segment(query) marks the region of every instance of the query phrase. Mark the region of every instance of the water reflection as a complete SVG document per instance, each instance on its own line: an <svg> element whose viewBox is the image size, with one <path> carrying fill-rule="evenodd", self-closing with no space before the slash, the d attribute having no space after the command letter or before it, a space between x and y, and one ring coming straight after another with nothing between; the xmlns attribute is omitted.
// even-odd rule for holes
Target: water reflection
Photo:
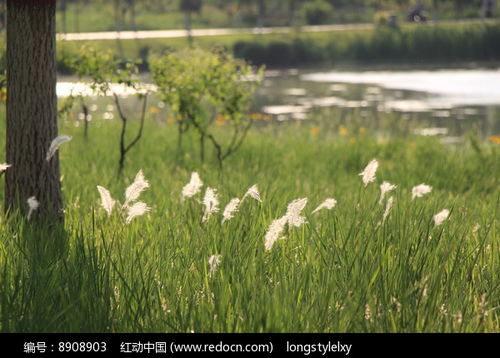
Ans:
<svg viewBox="0 0 500 358"><path fill-rule="evenodd" d="M391 134L400 134L403 128L405 133L412 132L419 135L434 135L441 136L445 142L456 143L461 141L460 137L469 131L473 131L485 137L500 133L500 70L477 70L401 71L330 72L315 73L293 70L268 72L257 93L253 110L258 113L265 113L278 121L297 120L313 120L319 117L337 116L343 121L360 119L373 122L375 127L379 128L383 117L388 123L382 127ZM57 84L57 92L59 97L66 97L72 94L80 94L84 96L95 96L94 92L88 84L66 80ZM113 83L112 90L120 96L130 96L135 94L135 90ZM142 88L155 89L153 85L141 84ZM97 111L97 103L90 106L92 112ZM107 112L112 113L111 108L101 108ZM160 102L157 108L162 108L166 105ZM106 119L113 117L107 113ZM411 123L415 129L409 129Z"/></svg>
<svg viewBox="0 0 500 358"><path fill-rule="evenodd" d="M301 73L295 74L280 73L266 78L266 85L261 88L258 94L256 110L260 108L267 114L279 116L279 120L294 119L294 113L300 113L300 119L307 117L312 118L312 113L323 108L338 108L346 117L345 111L355 111L359 116L377 118L382 114L392 114L401 122L409 119L419 127L415 133L421 135L451 135L443 140L452 143L460 142L457 138L472 130L484 136L500 133L500 70L440 70L438 71L380 71ZM401 126L397 123L393 126Z"/></svg>

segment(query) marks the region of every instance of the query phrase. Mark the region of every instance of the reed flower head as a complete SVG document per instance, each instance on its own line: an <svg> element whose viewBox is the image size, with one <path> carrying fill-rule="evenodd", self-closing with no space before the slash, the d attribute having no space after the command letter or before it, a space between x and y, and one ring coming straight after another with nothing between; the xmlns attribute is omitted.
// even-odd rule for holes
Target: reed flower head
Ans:
<svg viewBox="0 0 500 358"><path fill-rule="evenodd" d="M419 198L431 192L432 191L432 187L428 185L424 184L422 184L412 188L412 200L415 198Z"/></svg>
<svg viewBox="0 0 500 358"><path fill-rule="evenodd" d="M446 209L443 210L434 216L434 222L436 226L438 226L440 225L449 217L450 211Z"/></svg>
<svg viewBox="0 0 500 358"><path fill-rule="evenodd" d="M336 200L332 198L328 198L313 211L312 214L313 214L323 209L331 210L332 209L336 206L337 202Z"/></svg>
<svg viewBox="0 0 500 358"><path fill-rule="evenodd" d="M61 135L61 136L56 137L51 143L48 151L46 155L46 161L50 161L51 159L56 153L59 148L63 143L68 142L73 138L70 137L65 135Z"/></svg>
<svg viewBox="0 0 500 358"><path fill-rule="evenodd" d="M107 213L109 217L112 213L113 208L115 204L115 200L113 200L109 191L103 187L101 186L97 186L97 188L100 194L101 200L101 205Z"/></svg>
<svg viewBox="0 0 500 358"><path fill-rule="evenodd" d="M143 202L138 202L133 205L129 207L128 208L128 215L126 219L126 224L130 224L131 221L136 217L141 216L145 213L150 211L150 208Z"/></svg>
<svg viewBox="0 0 500 358"><path fill-rule="evenodd" d="M387 201L386 206L383 217L382 222L383 223L384 223L389 215L391 209L393 205L394 198L391 195Z"/></svg>
<svg viewBox="0 0 500 358"><path fill-rule="evenodd" d="M385 181L380 185L380 187L381 193L379 201L379 205L383 200L386 194L393 190L397 188L397 186Z"/></svg>
<svg viewBox="0 0 500 358"><path fill-rule="evenodd" d="M362 176L363 184L364 182L365 187L370 183L375 181L376 177L376 172L378 168L379 162L375 159L371 161L359 175Z"/></svg>
<svg viewBox="0 0 500 358"><path fill-rule="evenodd" d="M307 203L308 199L306 197L302 199L297 199L293 201L288 205L287 210L285 216L289 225L292 226L299 227L303 224L307 223L306 218L300 215L302 211L305 207Z"/></svg>
<svg viewBox="0 0 500 358"><path fill-rule="evenodd" d="M269 251L270 250L271 250L274 244L277 240L285 238L282 235L285 228L286 223L288 222L288 218L285 216L282 217L273 221L270 226L265 236L265 249Z"/></svg>
<svg viewBox="0 0 500 358"><path fill-rule="evenodd" d="M223 212L223 216L222 223L229 220L233 218L234 216L233 214L238 211L238 208L240 203L240 199L236 198L234 198L227 204Z"/></svg>
<svg viewBox="0 0 500 358"><path fill-rule="evenodd" d="M29 198L28 197L27 201L29 208L27 219L29 221L34 210L35 212L39 207L39 203L35 196L33 196Z"/></svg>
<svg viewBox="0 0 500 358"><path fill-rule="evenodd" d="M213 255L209 257L208 262L210 269L210 271L209 276L211 277L215 274L217 267L221 262L221 255Z"/></svg>
<svg viewBox="0 0 500 358"><path fill-rule="evenodd" d="M3 163L5 164L0 164L0 173L4 171L8 168L11 167L11 164Z"/></svg>
<svg viewBox="0 0 500 358"><path fill-rule="evenodd" d="M258 188L257 184L255 184L247 190L241 201L242 201L248 196L249 196L257 201L262 202Z"/></svg>
<svg viewBox="0 0 500 358"><path fill-rule="evenodd" d="M140 170L137 174L133 183L126 189L125 194L125 200L124 207L128 206L128 204L138 199L138 198L142 192L143 191L150 186L147 180L145 180L142 170Z"/></svg>
<svg viewBox="0 0 500 358"><path fill-rule="evenodd" d="M218 212L219 210L219 206L218 208L219 203L216 189L210 188L210 187L206 189L205 195L203 200L203 204L205 207L204 216L203 214L202 222L207 222L212 214Z"/></svg>
<svg viewBox="0 0 500 358"><path fill-rule="evenodd" d="M192 197L199 193L201 188L203 185L203 183L200 178L197 172L193 172L191 175L191 178L189 183L183 187L182 192L182 197L183 199Z"/></svg>

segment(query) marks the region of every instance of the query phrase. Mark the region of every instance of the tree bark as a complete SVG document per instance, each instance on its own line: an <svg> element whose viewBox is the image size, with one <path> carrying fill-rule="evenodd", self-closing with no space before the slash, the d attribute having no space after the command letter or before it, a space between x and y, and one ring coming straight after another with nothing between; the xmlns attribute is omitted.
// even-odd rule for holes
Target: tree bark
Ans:
<svg viewBox="0 0 500 358"><path fill-rule="evenodd" d="M34 195L40 204L38 209L33 213L32 218L39 217L48 222L63 219L63 208L60 178L59 160L57 154L47 163L46 154L52 140L58 135L57 122L57 115L55 42L55 22L56 0L7 0L7 121L6 160L12 167L6 173L5 198L5 208L7 212L18 209L25 214L28 208L27 199Z"/></svg>

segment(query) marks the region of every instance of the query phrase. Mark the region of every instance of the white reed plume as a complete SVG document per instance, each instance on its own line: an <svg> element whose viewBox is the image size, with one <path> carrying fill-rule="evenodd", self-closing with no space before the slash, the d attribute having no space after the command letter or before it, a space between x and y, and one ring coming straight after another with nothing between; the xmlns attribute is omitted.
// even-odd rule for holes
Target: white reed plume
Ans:
<svg viewBox="0 0 500 358"><path fill-rule="evenodd" d="M56 137L51 143L48 151L46 155L46 161L50 161L51 159L55 154L59 148L63 143L68 142L73 138L70 137L65 135L61 135L61 136Z"/></svg>
<svg viewBox="0 0 500 358"><path fill-rule="evenodd" d="M438 226L440 225L449 217L450 211L446 209L443 210L434 216L434 222L436 226Z"/></svg>
<svg viewBox="0 0 500 358"><path fill-rule="evenodd" d="M133 183L128 187L127 188L125 192L125 200L124 207L127 207L129 203L130 203L138 199L138 198L142 192L143 191L150 186L148 181L146 180L145 179L142 170L142 168L137 174L135 178Z"/></svg>
<svg viewBox="0 0 500 358"><path fill-rule="evenodd" d="M128 215L126 220L126 224L130 224L131 221L136 217L141 216L146 213L150 211L150 208L143 202L138 202L133 205L127 208L128 210Z"/></svg>
<svg viewBox="0 0 500 358"><path fill-rule="evenodd" d="M223 216L222 223L223 223L233 218L234 216L233 214L238 211L238 208L240 203L240 199L236 198L234 198L227 204L223 212Z"/></svg>
<svg viewBox="0 0 500 358"><path fill-rule="evenodd" d="M199 193L201 188L203 185L203 183L200 178L197 172L193 172L191 175L191 178L189 183L183 187L182 192L182 197L183 199L192 197Z"/></svg>
<svg viewBox="0 0 500 358"><path fill-rule="evenodd" d="M28 197L27 201L29 208L27 219L29 221L33 212L37 210L39 207L39 203L35 196L33 196L29 198Z"/></svg>
<svg viewBox="0 0 500 358"><path fill-rule="evenodd" d="M381 204L386 194L393 190L397 188L397 186L385 181L380 185L380 187L381 193L379 201L379 204Z"/></svg>
<svg viewBox="0 0 500 358"><path fill-rule="evenodd" d="M297 199L293 201L288 205L286 215L287 221L290 226L300 227L303 224L307 223L306 218L300 215L302 211L306 205L308 200L306 197L301 199Z"/></svg>
<svg viewBox="0 0 500 358"><path fill-rule="evenodd" d="M8 168L12 166L11 164L3 163L5 164L0 164L0 173L4 171Z"/></svg>
<svg viewBox="0 0 500 358"><path fill-rule="evenodd" d="M210 187L206 189L205 195L203 200L203 204L205 207L204 216L203 214L202 222L207 222L210 218L212 214L219 211L218 207L219 203L216 189L210 188Z"/></svg>
<svg viewBox="0 0 500 358"><path fill-rule="evenodd" d="M419 198L431 192L432 191L432 187L428 185L424 184L422 184L412 188L412 200L416 198Z"/></svg>
<svg viewBox="0 0 500 358"><path fill-rule="evenodd" d="M209 277L211 277L215 274L217 267L221 262L221 255L213 255L209 257L208 262L210 269Z"/></svg>
<svg viewBox="0 0 500 358"><path fill-rule="evenodd" d="M269 251L273 246L275 242L279 239L283 239L282 233L283 233L285 226L289 219L285 216L282 217L273 221L270 226L265 236L265 249Z"/></svg>
<svg viewBox="0 0 500 358"><path fill-rule="evenodd" d="M247 190L241 201L242 202L248 196L249 196L257 201L262 202L258 188L257 184L255 184Z"/></svg>
<svg viewBox="0 0 500 358"><path fill-rule="evenodd" d="M101 200L101 205L107 213L109 217L112 213L113 208L115 204L115 201L111 196L110 192L105 188L101 186L97 186L97 188L100 194Z"/></svg>
<svg viewBox="0 0 500 358"><path fill-rule="evenodd" d="M365 187L370 183L375 181L376 176L376 172L378 168L379 162L375 159L369 163L363 171L358 175L362 176L363 184L364 182Z"/></svg>
<svg viewBox="0 0 500 358"><path fill-rule="evenodd" d="M336 206L337 202L336 200L332 198L328 198L314 210L311 214L313 214L323 209L331 210L332 209Z"/></svg>
<svg viewBox="0 0 500 358"><path fill-rule="evenodd" d="M384 223L389 215L391 209L393 205L394 198L391 195L387 201L385 210L383 216L382 223Z"/></svg>

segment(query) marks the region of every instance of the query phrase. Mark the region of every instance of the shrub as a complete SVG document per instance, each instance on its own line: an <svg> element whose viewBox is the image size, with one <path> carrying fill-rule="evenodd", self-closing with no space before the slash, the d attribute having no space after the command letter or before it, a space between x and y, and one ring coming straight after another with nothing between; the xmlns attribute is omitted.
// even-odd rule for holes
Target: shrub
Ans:
<svg viewBox="0 0 500 358"><path fill-rule="evenodd" d="M331 18L333 13L333 9L331 5L327 2L323 0L315 0L315 1L307 3L303 6L303 10L304 14L307 24L312 25L318 25L327 23Z"/></svg>
<svg viewBox="0 0 500 358"><path fill-rule="evenodd" d="M225 159L237 150L243 142L253 122L250 112L252 96L256 88L257 81L251 79L253 74L251 67L241 60L237 60L227 53L220 51L207 51L199 49L189 49L151 58L150 62L153 81L158 89L158 93L164 102L170 105L177 115L178 133L177 158L182 152L182 137L188 130L193 130L199 137L201 163L205 158L205 141L212 143L220 168ZM232 132L230 141L224 141L216 136L212 127L230 125Z"/></svg>

